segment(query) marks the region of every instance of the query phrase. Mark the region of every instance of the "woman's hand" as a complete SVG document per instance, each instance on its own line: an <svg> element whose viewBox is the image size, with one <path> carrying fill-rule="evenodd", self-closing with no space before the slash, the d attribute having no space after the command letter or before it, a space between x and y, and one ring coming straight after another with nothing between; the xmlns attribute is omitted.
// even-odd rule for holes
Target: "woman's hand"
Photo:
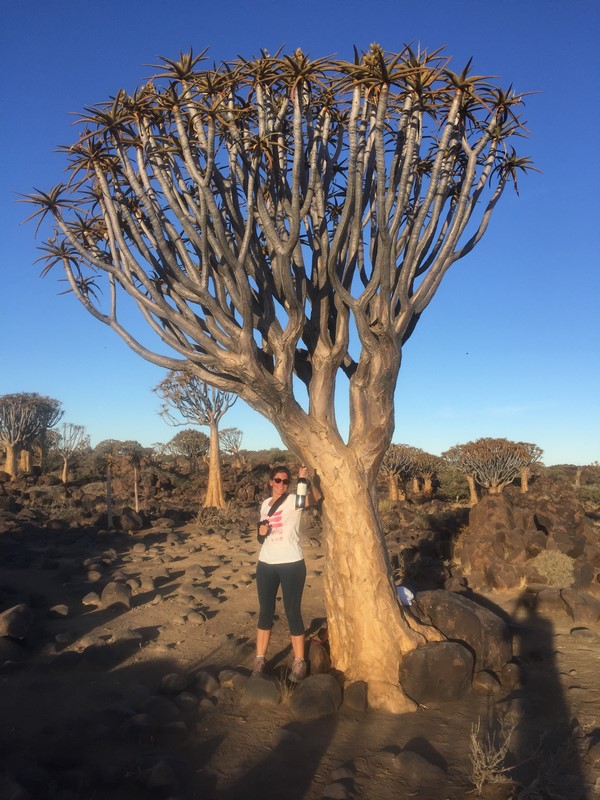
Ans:
<svg viewBox="0 0 600 800"><path fill-rule="evenodd" d="M298 473L298 477L301 478L308 478L308 471L307 467L303 464L299 467Z"/></svg>
<svg viewBox="0 0 600 800"><path fill-rule="evenodd" d="M270 532L270 525L268 521L260 521L258 527L258 534L264 537L268 536Z"/></svg>

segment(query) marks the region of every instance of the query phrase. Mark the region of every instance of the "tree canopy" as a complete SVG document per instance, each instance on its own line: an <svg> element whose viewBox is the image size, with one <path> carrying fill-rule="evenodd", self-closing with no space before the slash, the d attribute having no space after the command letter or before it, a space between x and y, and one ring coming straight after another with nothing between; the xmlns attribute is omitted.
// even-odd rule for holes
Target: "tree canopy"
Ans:
<svg viewBox="0 0 600 800"><path fill-rule="evenodd" d="M191 364L199 377L226 391L235 392L276 424L282 406L303 418L294 394L293 377L308 387L311 416L335 431L334 391L337 373L344 372L359 395L372 375L373 353L385 346L393 361L451 264L471 251L485 232L492 212L509 181L517 187L517 172L531 168L528 158L517 155L513 142L525 132L519 116L524 96L466 68L454 73L445 54L409 48L393 54L373 45L351 62L333 58L312 59L301 50L205 66L206 54L181 53L179 60L163 59L157 75L131 95L121 90L107 102L84 111L79 141L62 148L69 161L69 181L29 196L40 222L50 215L55 227L43 249L47 267L62 264L72 291L92 314L115 330L141 355L172 370ZM167 353L135 338L121 314L121 290L132 296L144 318L168 347ZM366 434L356 415L355 441Z"/></svg>

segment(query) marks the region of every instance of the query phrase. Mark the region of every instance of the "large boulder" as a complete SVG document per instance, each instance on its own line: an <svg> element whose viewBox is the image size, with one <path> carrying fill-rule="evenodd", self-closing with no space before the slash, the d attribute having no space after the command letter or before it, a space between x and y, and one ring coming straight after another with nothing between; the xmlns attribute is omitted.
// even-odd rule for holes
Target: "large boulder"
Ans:
<svg viewBox="0 0 600 800"><path fill-rule="evenodd" d="M297 687L290 700L290 704L292 711L296 718L306 720L316 719L337 712L342 702L342 690L336 678L330 674L316 674L307 678Z"/></svg>
<svg viewBox="0 0 600 800"><path fill-rule="evenodd" d="M0 636L5 636L17 639L25 639L33 621L33 614L28 605L22 603L14 606L0 613Z"/></svg>
<svg viewBox="0 0 600 800"><path fill-rule="evenodd" d="M512 659L512 635L505 621L488 609L463 596L442 590L417 592L416 601L418 606L434 627L441 631L448 640L459 642L468 648L473 653L476 671L485 670L500 671L505 664Z"/></svg>
<svg viewBox="0 0 600 800"><path fill-rule="evenodd" d="M420 704L442 703L460 699L470 689L473 672L474 660L472 652L460 643L447 641L429 643L406 654L403 658L400 671L400 682L405 692L411 699Z"/></svg>

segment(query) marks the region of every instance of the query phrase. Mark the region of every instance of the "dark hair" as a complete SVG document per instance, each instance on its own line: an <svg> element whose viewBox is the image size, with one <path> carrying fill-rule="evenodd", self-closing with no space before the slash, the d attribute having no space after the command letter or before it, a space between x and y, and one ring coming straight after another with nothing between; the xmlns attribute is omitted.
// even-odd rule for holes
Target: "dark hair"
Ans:
<svg viewBox="0 0 600 800"><path fill-rule="evenodd" d="M269 480L273 480L273 479L277 474L282 472L286 474L289 480L291 481L291 472L288 467L284 466L275 466L271 471L269 476Z"/></svg>

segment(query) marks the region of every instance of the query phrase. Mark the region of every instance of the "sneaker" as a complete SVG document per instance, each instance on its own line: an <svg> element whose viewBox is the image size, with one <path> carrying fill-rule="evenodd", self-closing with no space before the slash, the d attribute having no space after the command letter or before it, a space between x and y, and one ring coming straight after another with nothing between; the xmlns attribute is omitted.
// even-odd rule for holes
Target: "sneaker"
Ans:
<svg viewBox="0 0 600 800"><path fill-rule="evenodd" d="M298 683L302 681L306 676L307 670L307 665L305 660L296 658L295 657L292 667L291 671L289 675L289 681L294 683Z"/></svg>
<svg viewBox="0 0 600 800"><path fill-rule="evenodd" d="M257 656L255 659L254 665L252 673L252 676L260 675L264 673L266 662L266 658L263 656Z"/></svg>

